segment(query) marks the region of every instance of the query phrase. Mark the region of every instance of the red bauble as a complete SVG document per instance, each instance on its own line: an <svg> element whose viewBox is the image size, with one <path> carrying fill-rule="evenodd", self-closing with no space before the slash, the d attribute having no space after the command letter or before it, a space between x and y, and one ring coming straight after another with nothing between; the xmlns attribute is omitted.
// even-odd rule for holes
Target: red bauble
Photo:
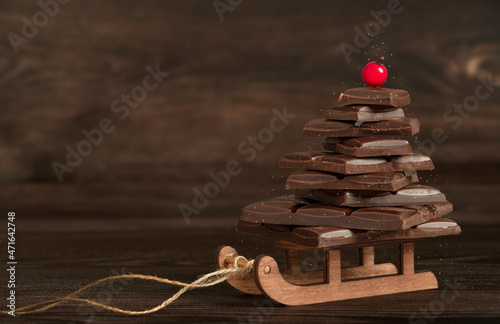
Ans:
<svg viewBox="0 0 500 324"><path fill-rule="evenodd" d="M368 86L377 87L383 84L387 79L387 71L383 63L383 58L381 58L376 62L371 62L366 65L365 66L362 71L362 79Z"/></svg>

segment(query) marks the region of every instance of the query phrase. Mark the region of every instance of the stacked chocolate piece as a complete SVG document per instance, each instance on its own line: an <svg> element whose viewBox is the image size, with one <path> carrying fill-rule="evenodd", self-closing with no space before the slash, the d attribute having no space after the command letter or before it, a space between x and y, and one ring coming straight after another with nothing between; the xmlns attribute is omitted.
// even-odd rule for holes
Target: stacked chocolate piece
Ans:
<svg viewBox="0 0 500 324"><path fill-rule="evenodd" d="M433 163L428 156L413 152L408 140L399 136L412 136L419 132L420 123L417 119L406 118L402 107L410 104L410 95L404 90L371 87L349 89L340 95L337 105L323 112L325 119L314 120L305 125L303 137L324 137L322 144L324 151L318 152L313 151L285 154L280 161L280 167L301 169L288 177L285 188L294 190L294 194L252 204L245 207L237 225L237 230L243 233L260 235L306 247L325 248L354 245L368 245L386 241L401 242L436 236L459 234L461 230L455 222L440 217L452 212L452 206L438 189L429 186L416 184L418 180L417 171L434 169Z"/></svg>

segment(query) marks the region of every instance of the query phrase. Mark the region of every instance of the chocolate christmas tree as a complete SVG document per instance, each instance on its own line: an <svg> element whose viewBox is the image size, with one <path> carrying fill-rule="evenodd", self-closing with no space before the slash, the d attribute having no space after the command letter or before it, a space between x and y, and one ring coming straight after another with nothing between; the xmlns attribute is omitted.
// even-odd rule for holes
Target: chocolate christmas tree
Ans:
<svg viewBox="0 0 500 324"><path fill-rule="evenodd" d="M237 288L248 293L263 293L283 304L298 305L418 290L437 288L436 278L431 272L415 273L413 266L413 241L424 238L458 234L462 231L455 222L441 217L452 211L452 206L438 189L418 183L417 171L435 169L429 156L413 152L411 145L403 136L412 136L419 132L420 122L416 119L405 117L403 108L411 103L408 91L376 87L386 82L387 72L381 63L370 62L363 70L363 80L372 87L348 89L341 94L337 104L324 112L324 119L310 121L304 128L303 137L323 137L323 151L315 152L311 151L285 154L280 161L280 167L300 169L287 178L286 189L294 190L293 194L245 206L236 228L241 233L259 235L276 240L276 245L287 250L287 270L283 275L279 273L276 262L268 256L256 258L253 278L229 282ZM325 267L316 276L301 271L300 250L319 249L325 254ZM392 264L374 264L374 244L400 243L400 263L398 269ZM340 269L340 249L350 247L359 247L360 266ZM367 278L374 278L343 282L343 279ZM311 283L323 283L315 286L303 286ZM233 251L226 247L225 253Z"/></svg>

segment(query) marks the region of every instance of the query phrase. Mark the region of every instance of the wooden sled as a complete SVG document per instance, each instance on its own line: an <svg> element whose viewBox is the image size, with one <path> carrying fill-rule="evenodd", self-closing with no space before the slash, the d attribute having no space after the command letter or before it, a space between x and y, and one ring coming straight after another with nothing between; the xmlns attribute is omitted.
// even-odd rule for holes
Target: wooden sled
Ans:
<svg viewBox="0 0 500 324"><path fill-rule="evenodd" d="M275 301L287 305L303 305L367 297L430 289L434 289L438 287L436 278L432 272L424 272L414 273L414 242L399 244L399 251L400 271L393 263L374 264L374 246L364 246L359 248L359 266L341 268L341 249L321 251L324 257L324 270L305 273L302 269L301 250L308 248L284 241L277 241L277 246L286 249L286 271L282 274L279 270L277 263L271 256L260 255L255 259L252 272L242 277L227 279L229 284L240 291L249 294L263 294ZM229 267L238 255L237 251L229 246L222 246L217 250L216 261L218 269ZM247 261L239 258L238 264L243 267Z"/></svg>

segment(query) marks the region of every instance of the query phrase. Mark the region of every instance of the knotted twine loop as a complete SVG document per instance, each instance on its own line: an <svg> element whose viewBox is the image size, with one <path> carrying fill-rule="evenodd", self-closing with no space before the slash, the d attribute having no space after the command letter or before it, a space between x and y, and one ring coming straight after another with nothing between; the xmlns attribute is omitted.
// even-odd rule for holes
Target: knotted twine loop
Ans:
<svg viewBox="0 0 500 324"><path fill-rule="evenodd" d="M238 256L234 258L231 267L217 270L213 272L204 275L191 283L185 283L165 278L160 278L155 276L136 274L132 274L112 276L105 278L99 280L80 289L65 297L60 298L38 303L22 307L16 309L15 315L23 315L43 312L65 302L77 302L89 304L98 307L117 313L132 315L142 315L156 312L166 307L177 299L188 290L213 286L234 277L246 275L252 271L254 260L248 260L242 256ZM110 306L88 299L77 298L77 296L93 287L109 281L123 278L134 279L151 280L157 282L180 286L184 286L177 293L157 306L143 311L132 311ZM239 259L243 259L247 263L242 267L238 265ZM9 311L0 311L0 314L7 315ZM224 257L224 259L228 256L233 256L229 254Z"/></svg>

